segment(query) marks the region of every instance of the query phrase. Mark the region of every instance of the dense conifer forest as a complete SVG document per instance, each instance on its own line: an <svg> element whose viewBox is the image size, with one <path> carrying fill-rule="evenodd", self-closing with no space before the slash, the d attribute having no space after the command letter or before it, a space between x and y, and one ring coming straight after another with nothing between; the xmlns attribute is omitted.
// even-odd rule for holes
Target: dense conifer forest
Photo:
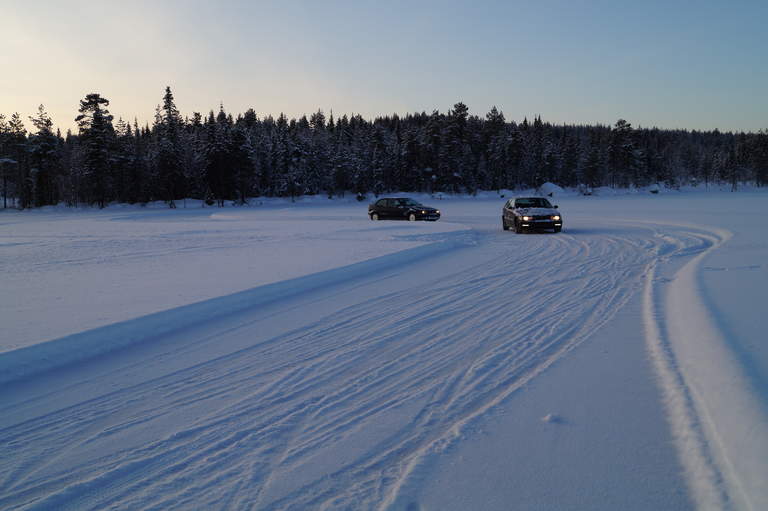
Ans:
<svg viewBox="0 0 768 511"><path fill-rule="evenodd" d="M768 185L768 131L742 133L635 128L622 118L613 125L554 125L539 118L509 121L495 107L482 117L470 114L467 106L459 101L446 114L435 111L364 119L359 115L335 117L320 111L298 119L259 117L253 108L235 117L221 106L218 111L182 118L167 87L151 126L114 119L108 110L109 101L98 93L88 94L81 100L77 117L78 134L54 132L52 121L42 105L31 120L31 132L18 114L0 115L0 172L4 207L29 208L57 204L104 206L111 202L140 203L161 200L174 208L178 200L187 197L205 199L207 204L222 206L229 201L245 205L251 198L263 196L294 197L307 194L381 194L394 191L475 193L479 190L534 188L547 181L587 191L599 186L622 188L661 183L674 187L686 184L728 183L734 190L743 183Z"/></svg>

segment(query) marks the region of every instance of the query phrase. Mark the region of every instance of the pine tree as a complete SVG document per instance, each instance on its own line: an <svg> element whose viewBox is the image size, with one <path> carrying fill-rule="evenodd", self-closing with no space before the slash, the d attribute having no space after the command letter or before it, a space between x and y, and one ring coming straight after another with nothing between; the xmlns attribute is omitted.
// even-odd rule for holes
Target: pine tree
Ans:
<svg viewBox="0 0 768 511"><path fill-rule="evenodd" d="M18 164L17 160L12 158L12 143L11 128L4 115L0 113L0 173L2 176L3 209L7 209L9 186L9 178L13 179L11 167Z"/></svg>
<svg viewBox="0 0 768 511"><path fill-rule="evenodd" d="M244 124L241 126L235 126L232 132L232 136L228 159L229 159L234 181L234 185L238 203L244 205L248 203L248 198L251 194L254 186L254 171L253 158L254 150L251 137Z"/></svg>
<svg viewBox="0 0 768 511"><path fill-rule="evenodd" d="M609 179L612 187L626 187L632 182L637 172L637 158L638 154L636 153L631 124L623 119L619 119L611 132L611 137L608 152L608 159Z"/></svg>
<svg viewBox="0 0 768 511"><path fill-rule="evenodd" d="M483 139L486 149L483 161L491 180L491 187L498 191L508 186L508 179L507 175L508 167L508 149L509 143L508 136L506 132L506 122L503 113L499 112L494 105L490 112L486 114L486 120L484 128L484 135Z"/></svg>
<svg viewBox="0 0 768 511"><path fill-rule="evenodd" d="M53 122L45 110L43 104L38 107L38 115L29 118L37 131L28 140L27 147L30 157L30 174L31 194L35 207L55 204L59 201L57 182L60 157L59 153L60 139L53 131Z"/></svg>
<svg viewBox="0 0 768 511"><path fill-rule="evenodd" d="M16 206L22 209L32 206L32 199L31 184L29 176L29 166L28 157L26 149L27 137L27 132L20 115L17 113L12 114L8 126L8 132L6 138L6 151L8 155L8 160L12 161L15 172L11 171L12 180L11 187L14 193L16 200ZM9 163L4 164L7 167Z"/></svg>
<svg viewBox="0 0 768 511"><path fill-rule="evenodd" d="M758 133L754 140L752 148L752 164L755 170L755 181L757 186L762 187L768 185L768 130L763 130Z"/></svg>
<svg viewBox="0 0 768 511"><path fill-rule="evenodd" d="M183 122L175 105L171 89L167 86L164 94L162 108L158 110L154 127L155 137L155 155L154 160L160 195L172 209L176 207L175 200L185 196L185 183L182 160L181 137L183 130Z"/></svg>
<svg viewBox="0 0 768 511"><path fill-rule="evenodd" d="M583 182L589 189L593 189L602 185L603 181L603 168L599 141L597 136L593 135L583 159L582 168Z"/></svg>
<svg viewBox="0 0 768 511"><path fill-rule="evenodd" d="M96 204L101 208L105 207L110 198L110 183L111 179L110 154L114 139L114 130L112 124L113 117L106 108L109 104L108 100L97 93L86 94L85 99L80 101L79 114L75 120L79 126L82 156L82 169L85 189L84 193L87 203Z"/></svg>
<svg viewBox="0 0 768 511"><path fill-rule="evenodd" d="M232 139L234 122L231 115L226 115L222 104L219 111L215 118L212 110L205 124L206 140L204 147L205 161L205 180L207 187L206 199L215 200L219 207L223 207L226 200L231 200L237 197L234 170L232 166L235 151Z"/></svg>

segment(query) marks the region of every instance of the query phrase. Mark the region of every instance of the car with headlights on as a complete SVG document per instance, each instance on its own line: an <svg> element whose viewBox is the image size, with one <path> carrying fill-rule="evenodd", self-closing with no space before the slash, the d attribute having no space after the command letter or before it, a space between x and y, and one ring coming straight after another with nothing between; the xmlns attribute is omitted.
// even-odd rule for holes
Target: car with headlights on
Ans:
<svg viewBox="0 0 768 511"><path fill-rule="evenodd" d="M525 231L544 230L552 230L556 233L562 231L563 220L557 205L553 206L547 198L541 197L519 197L508 200L503 207L502 214L502 224L503 230L513 229L517 234Z"/></svg>
<svg viewBox="0 0 768 511"><path fill-rule="evenodd" d="M392 198L381 198L369 205L368 214L371 220L392 219L403 219L411 221L422 220L435 221L440 218L440 210L431 207L425 206L410 198L403 198L396 197Z"/></svg>

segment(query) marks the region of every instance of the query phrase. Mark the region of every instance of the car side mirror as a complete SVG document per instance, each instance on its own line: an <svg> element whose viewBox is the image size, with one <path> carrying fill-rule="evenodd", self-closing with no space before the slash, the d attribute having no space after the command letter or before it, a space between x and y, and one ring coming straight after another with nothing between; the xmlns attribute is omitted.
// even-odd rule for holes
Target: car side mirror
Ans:
<svg viewBox="0 0 768 511"><path fill-rule="evenodd" d="M554 209L558 209L558 206L556 205L555 204Z"/></svg>

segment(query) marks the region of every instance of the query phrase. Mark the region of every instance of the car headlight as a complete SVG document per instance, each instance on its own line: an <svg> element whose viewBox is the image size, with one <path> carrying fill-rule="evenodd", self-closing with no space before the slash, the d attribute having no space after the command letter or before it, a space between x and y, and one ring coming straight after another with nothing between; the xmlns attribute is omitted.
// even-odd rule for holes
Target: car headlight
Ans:
<svg viewBox="0 0 768 511"><path fill-rule="evenodd" d="M553 215L551 219L556 221L561 219L562 218L558 215Z"/></svg>
<svg viewBox="0 0 768 511"><path fill-rule="evenodd" d="M435 211L436 214L440 214L440 211L438 210Z"/></svg>
<svg viewBox="0 0 768 511"><path fill-rule="evenodd" d="M523 221L528 221L532 220L532 217L528 216L524 216L522 217Z"/></svg>
<svg viewBox="0 0 768 511"><path fill-rule="evenodd" d="M426 214L426 212L427 211L423 210L422 209L421 214Z"/></svg>

